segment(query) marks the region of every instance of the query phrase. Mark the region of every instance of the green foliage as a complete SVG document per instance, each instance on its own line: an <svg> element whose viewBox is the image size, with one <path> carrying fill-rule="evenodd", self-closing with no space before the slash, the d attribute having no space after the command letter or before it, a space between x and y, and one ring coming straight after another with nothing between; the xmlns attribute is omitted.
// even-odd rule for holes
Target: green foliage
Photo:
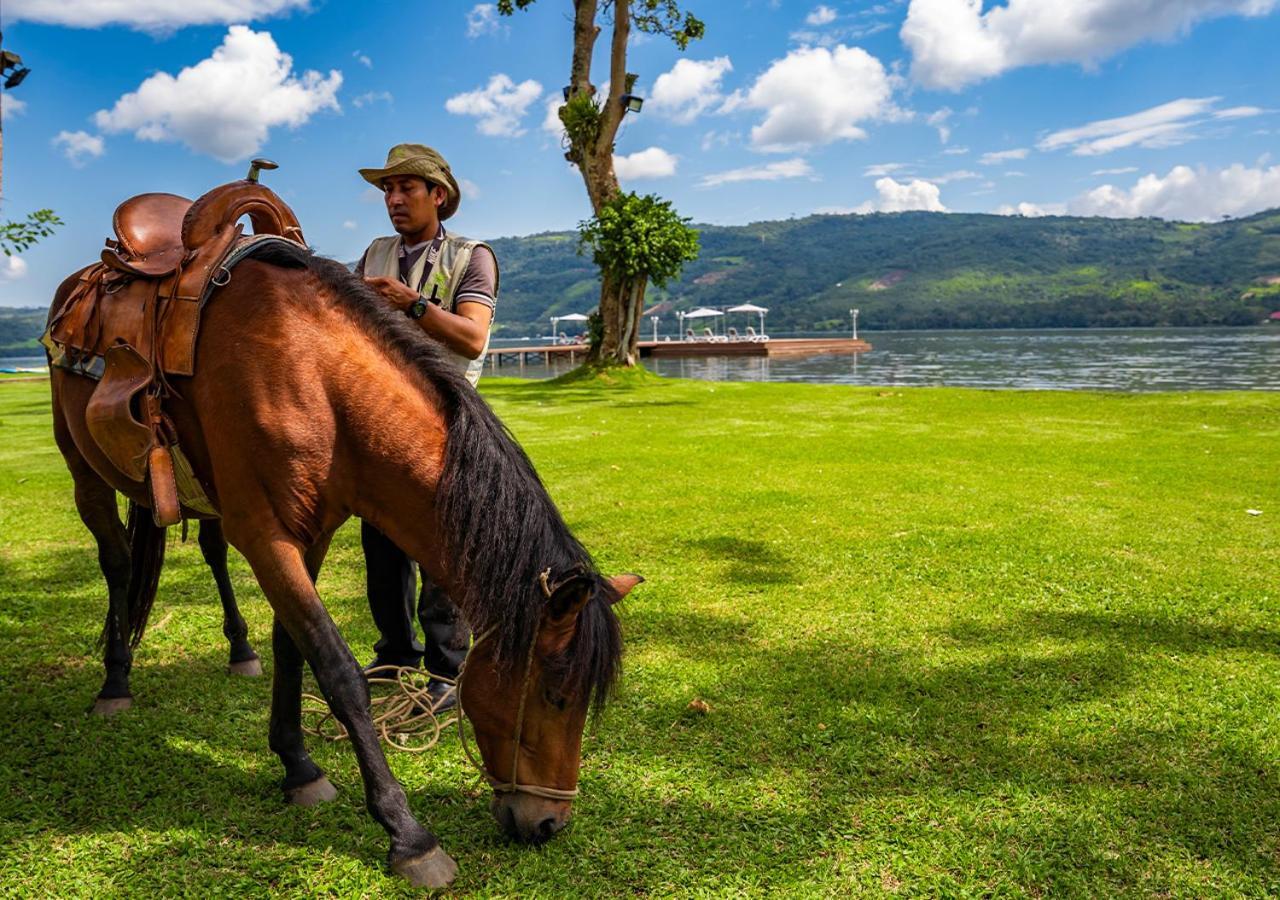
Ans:
<svg viewBox="0 0 1280 900"><path fill-rule="evenodd" d="M571 828L536 850L501 838L487 808L489 793L449 734L425 754L390 754L413 810L460 863L455 897L1267 897L1279 887L1280 516L1275 466L1280 394L1262 391L1133 395L660 381L627 389L483 379L481 391L522 442L552 496L605 573L639 572L649 579L621 603L627 658L618 696L584 738L581 791ZM0 732L0 893L8 897L423 897L386 871L384 831L368 816L351 745L310 740L307 748L340 792L334 802L307 810L280 803L281 767L266 745L271 680L229 677L217 594L196 541L171 540L152 624L133 664L134 709L106 721L83 715L103 676L93 645L107 602L95 548L73 507L71 480L53 442L47 383L0 384L0 619L5 726ZM368 659L373 641L357 521L338 529L317 590L358 659ZM233 551L229 568L252 639L269 670L272 614L243 559Z"/></svg>
<svg viewBox="0 0 1280 900"><path fill-rule="evenodd" d="M564 126L572 148L579 151L593 145L599 135L601 124L601 110L596 98L585 93L578 93L560 108L559 115Z"/></svg>
<svg viewBox="0 0 1280 900"><path fill-rule="evenodd" d="M43 309L21 308L0 308L0 358L16 356L30 356L41 355L43 351L37 340L44 329L48 313Z"/></svg>
<svg viewBox="0 0 1280 900"><path fill-rule="evenodd" d="M579 224L579 253L590 247L595 262L602 270L623 281L646 279L660 286L677 277L686 262L697 258L699 247L698 232L689 226L690 219L680 217L674 210L671 202L662 200L655 195L639 195L630 192L620 194L604 206L598 216Z"/></svg>
<svg viewBox="0 0 1280 900"><path fill-rule="evenodd" d="M680 50L685 50L690 42L702 38L705 34L705 24L691 13L681 11L677 0L636 0L631 9L633 26L638 30L647 34L657 34L665 36L672 40Z"/></svg>
<svg viewBox="0 0 1280 900"><path fill-rule="evenodd" d="M0 224L0 250L7 256L12 256L14 252L22 252L43 238L51 236L56 228L65 223L50 209L41 209L29 214L24 222L6 221Z"/></svg>

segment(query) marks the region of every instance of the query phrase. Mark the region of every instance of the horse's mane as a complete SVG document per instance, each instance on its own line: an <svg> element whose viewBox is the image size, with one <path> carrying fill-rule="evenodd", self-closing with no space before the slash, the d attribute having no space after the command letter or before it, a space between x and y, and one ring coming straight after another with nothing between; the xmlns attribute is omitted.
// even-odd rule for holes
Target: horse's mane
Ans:
<svg viewBox="0 0 1280 900"><path fill-rule="evenodd" d="M622 648L619 624L611 603L617 598L609 582L601 577L587 552L570 531L521 447L438 342L426 338L413 322L392 308L341 263L271 241L251 256L268 264L309 270L330 293L335 303L367 332L374 343L420 374L439 396L448 428L443 471L436 493L436 513L447 561L453 567L454 601L478 630L491 629L499 666L522 662L537 631L547 599L538 576L550 567L553 576L578 567L590 574L597 587L580 614L573 639L559 660L550 660L546 670L563 678L564 692L602 704L619 674Z"/></svg>

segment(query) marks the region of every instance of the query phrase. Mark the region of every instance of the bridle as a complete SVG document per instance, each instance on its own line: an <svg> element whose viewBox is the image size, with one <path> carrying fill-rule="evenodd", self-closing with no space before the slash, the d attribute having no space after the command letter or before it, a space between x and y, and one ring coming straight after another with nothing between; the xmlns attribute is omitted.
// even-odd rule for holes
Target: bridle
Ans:
<svg viewBox="0 0 1280 900"><path fill-rule="evenodd" d="M485 631L473 644L459 671L455 689L458 712L458 734L465 754L497 793L523 793L542 798L557 801L571 801L579 795L578 788L564 789L519 783L518 766L523 733L525 710L531 683L533 659L537 641L536 631L531 639L526 660L515 727L510 780L500 779L488 770L483 761L475 755L467 741L463 721L466 717L462 699L462 689L467 664L477 648L494 634L496 626ZM541 580L546 591L546 573Z"/></svg>

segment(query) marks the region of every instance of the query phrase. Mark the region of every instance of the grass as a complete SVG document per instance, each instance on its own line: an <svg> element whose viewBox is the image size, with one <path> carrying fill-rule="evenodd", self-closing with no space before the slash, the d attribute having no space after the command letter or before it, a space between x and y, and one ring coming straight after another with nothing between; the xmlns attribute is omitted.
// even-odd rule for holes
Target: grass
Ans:
<svg viewBox="0 0 1280 900"><path fill-rule="evenodd" d="M1280 394L1123 395L917 390L649 381L625 388L490 381L484 391L527 448L568 518L606 571L636 570L650 579L624 603L629 662L620 695L586 741L583 792L571 831L540 850L509 845L488 819L483 795L452 740L426 756L391 759L418 813L461 864L457 892L485 896L637 895L1258 896L1280 892ZM91 646L105 607L93 548L73 509L69 480L50 439L46 384L0 385L0 683L7 723L0 735L0 894L35 896L404 896L410 892L384 872L384 833L364 812L356 767L346 746L319 746L315 754L341 792L337 802L309 811L280 805L277 762L266 748L268 682L228 678L215 594L194 542L173 544L152 626L134 665L135 709L107 722L83 716L102 673ZM361 658L375 639L364 607L357 531L342 530L319 589ZM268 650L268 609L238 556L232 570L257 647Z"/></svg>

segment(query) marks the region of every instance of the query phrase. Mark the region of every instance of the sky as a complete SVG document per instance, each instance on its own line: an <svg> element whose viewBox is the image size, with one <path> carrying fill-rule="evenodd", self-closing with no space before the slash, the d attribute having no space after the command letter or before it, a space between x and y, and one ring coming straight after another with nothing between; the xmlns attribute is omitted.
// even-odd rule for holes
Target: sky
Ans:
<svg viewBox="0 0 1280 900"><path fill-rule="evenodd" d="M696 223L731 224L825 213L925 210L1026 215L1073 214L1211 221L1280 205L1280 0L883 0L873 1L695 0L687 6L706 23L706 36L682 52L662 36L635 36L628 51L644 110L627 116L617 143L617 167L623 188L665 196ZM293 206L318 253L354 260L374 237L390 232L379 194L356 175L356 168L380 165L395 142L430 143L448 158L465 194L452 229L470 237L489 238L574 228L590 211L580 177L564 160L555 106L568 79L572 4L543 0L508 19L492 3L428 0L0 0L4 47L21 55L32 74L4 97L3 219L20 219L33 209L53 208L67 224L21 256L0 257L0 306L46 306L63 276L98 257L115 205L137 192L166 191L191 197L245 174L249 158L265 155L282 166L263 178ZM597 46L595 83L608 81L607 30Z"/></svg>

